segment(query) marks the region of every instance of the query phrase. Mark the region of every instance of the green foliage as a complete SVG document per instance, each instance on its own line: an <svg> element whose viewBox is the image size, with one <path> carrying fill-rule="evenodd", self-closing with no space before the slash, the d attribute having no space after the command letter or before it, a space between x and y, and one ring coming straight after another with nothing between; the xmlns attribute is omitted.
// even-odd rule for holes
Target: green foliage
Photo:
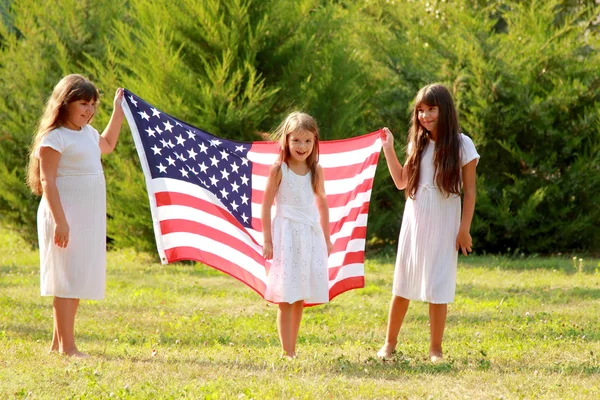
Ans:
<svg viewBox="0 0 600 400"><path fill-rule="evenodd" d="M317 0L246 0L157 2L149 0L79 2L72 0L48 3L38 0L0 1L0 90L7 95L0 97L0 207L3 224L21 232L30 244L35 242L35 211L39 200L28 193L23 181L27 151L36 122L54 84L65 74L79 72L91 78L103 92L103 103L93 123L101 131L108 121L114 89L125 86L163 111L220 136L238 140L259 140L290 111L299 108L317 117L324 140L350 137L388 126L396 133L399 158L403 159L412 100L420 86L435 81L444 83L453 91L464 132L473 138L482 157L478 170L478 201L472 232L477 248L490 252L550 252L576 249L597 250L600 239L600 119L598 66L600 7L593 2L493 0L328 2ZM125 125L116 152L103 159L108 185L109 238L112 246L154 249L154 239L141 170L129 130ZM396 190L382 159L373 190L369 223L369 244L393 243L397 238L405 195Z"/></svg>

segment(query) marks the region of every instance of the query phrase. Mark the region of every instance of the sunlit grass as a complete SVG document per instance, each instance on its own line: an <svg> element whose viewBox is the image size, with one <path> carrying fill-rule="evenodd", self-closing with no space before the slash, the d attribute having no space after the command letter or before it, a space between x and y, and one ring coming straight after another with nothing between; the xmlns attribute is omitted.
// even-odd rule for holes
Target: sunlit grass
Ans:
<svg viewBox="0 0 600 400"><path fill-rule="evenodd" d="M398 352L391 360L383 362L373 357L384 338L393 272L393 258L386 256L371 257L366 264L366 288L342 294L328 305L306 309L299 340L299 358L291 362L280 360L275 321L276 307L269 305L238 281L204 266L191 264L159 265L155 256L127 251L109 252L107 298L101 302L82 301L76 327L79 347L94 357L83 361L47 354L51 333L51 299L39 295L38 255L5 230L0 230L0 398L169 398L301 398L312 399L369 398L600 398L600 288L599 259L584 259L581 273L571 257L533 258L484 256L460 258L456 303L450 306L445 341L446 362L433 366L427 359L428 335L427 304L413 303L400 336Z"/></svg>

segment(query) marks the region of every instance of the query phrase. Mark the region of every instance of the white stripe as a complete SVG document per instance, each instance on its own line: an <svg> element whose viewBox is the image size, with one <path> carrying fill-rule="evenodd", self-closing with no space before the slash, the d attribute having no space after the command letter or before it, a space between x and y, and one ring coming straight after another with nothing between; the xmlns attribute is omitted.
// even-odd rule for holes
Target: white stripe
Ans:
<svg viewBox="0 0 600 400"><path fill-rule="evenodd" d="M180 232L163 235L163 241L165 249L169 249L179 247L190 247L214 254L230 261L265 283L267 282L265 268L250 257L236 249L225 244L200 235Z"/></svg>
<svg viewBox="0 0 600 400"><path fill-rule="evenodd" d="M347 248L343 251L339 251L330 255L328 259L328 268L334 268L339 267L343 264L344 258L348 253L356 252L360 251L364 251L364 248L366 241L365 239L355 239L348 242Z"/></svg>
<svg viewBox="0 0 600 400"><path fill-rule="evenodd" d="M159 256L163 265L168 263L168 261L161 242L161 236L160 223L156 215L156 201L154 193L151 186L152 178L150 169L140 137L138 129L131 111L124 95L121 102L121 105L129 125L144 175L150 207L153 225L153 230Z"/></svg>
<svg viewBox="0 0 600 400"><path fill-rule="evenodd" d="M334 280L329 280L329 288L330 288L337 283L343 280L354 277L364 277L364 263L356 263L354 264L349 264L338 270L338 274Z"/></svg>
<svg viewBox="0 0 600 400"><path fill-rule="evenodd" d="M359 174L351 178L332 180L325 180L325 191L327 195L332 195L346 193L350 191L365 181L374 177L377 165L375 164L366 168ZM266 176L252 174L252 185L254 189L263 191L266 186L267 178Z"/></svg>
<svg viewBox="0 0 600 400"><path fill-rule="evenodd" d="M198 222L211 227L237 239L252 247L258 254L262 254L262 248L252 241L247 234L228 221L206 212L190 207L178 205L170 205L166 206L161 206L157 208L159 221L163 221L175 219L180 219Z"/></svg>
<svg viewBox="0 0 600 400"><path fill-rule="evenodd" d="M336 241L339 238L344 237L348 237L352 234L352 230L357 227L367 226L367 214L358 214L356 221L348 221L344 223L341 230L331 236L332 243Z"/></svg>

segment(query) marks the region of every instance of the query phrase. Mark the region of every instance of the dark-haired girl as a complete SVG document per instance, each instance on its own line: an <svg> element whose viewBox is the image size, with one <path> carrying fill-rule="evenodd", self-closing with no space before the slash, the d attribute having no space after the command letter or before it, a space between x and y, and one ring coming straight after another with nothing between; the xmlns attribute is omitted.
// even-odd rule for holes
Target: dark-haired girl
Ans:
<svg viewBox="0 0 600 400"><path fill-rule="evenodd" d="M442 342L447 312L447 304L454 301L458 250L466 255L472 248L470 228L475 206L476 190L476 168L479 156L471 139L460 132L456 109L449 91L443 85L433 84L424 87L419 91L415 99L407 150L407 158L404 168L400 163L394 150L392 133L386 128L386 137L383 147L388 167L396 187L401 190L405 189L406 201L399 239L393 286L393 294L389 312L386 341L377 354L381 358L388 358L396 348L398 334L411 299L429 303L430 333L429 360L436 362L442 359ZM463 193L462 216L461 211L461 188Z"/></svg>

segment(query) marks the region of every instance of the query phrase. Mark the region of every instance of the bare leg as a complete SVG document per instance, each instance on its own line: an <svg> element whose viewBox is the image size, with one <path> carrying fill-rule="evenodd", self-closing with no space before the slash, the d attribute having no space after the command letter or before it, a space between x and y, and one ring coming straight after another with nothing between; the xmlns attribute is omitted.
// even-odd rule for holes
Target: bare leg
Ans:
<svg viewBox="0 0 600 400"><path fill-rule="evenodd" d="M429 355L432 362L440 361L443 357L442 347L442 343L446 320L447 314L447 304L429 304L430 328L430 346Z"/></svg>
<svg viewBox="0 0 600 400"><path fill-rule="evenodd" d="M292 324L291 339L291 343L292 357L296 357L296 345L304 308L304 301L297 301L292 306Z"/></svg>
<svg viewBox="0 0 600 400"><path fill-rule="evenodd" d="M381 358L386 358L391 356L397 345L397 338L409 305L410 300L397 296L393 295L390 305L387 328L386 341L383 347L378 351L377 356Z"/></svg>
<svg viewBox="0 0 600 400"><path fill-rule="evenodd" d="M57 307L53 306L53 327L52 342L51 347L49 351L50 353L54 352L58 352L59 348L59 343L57 325L57 313L56 308Z"/></svg>
<svg viewBox="0 0 600 400"><path fill-rule="evenodd" d="M87 357L87 354L79 352L75 344L74 333L74 325L75 317L80 299L54 297L54 305L59 346L59 352L69 356L82 357Z"/></svg>
<svg viewBox="0 0 600 400"><path fill-rule="evenodd" d="M293 305L288 303L279 303L278 307L279 306L277 318L278 331L282 347L283 355L289 357L293 357L293 347L291 342L292 338L292 309Z"/></svg>

